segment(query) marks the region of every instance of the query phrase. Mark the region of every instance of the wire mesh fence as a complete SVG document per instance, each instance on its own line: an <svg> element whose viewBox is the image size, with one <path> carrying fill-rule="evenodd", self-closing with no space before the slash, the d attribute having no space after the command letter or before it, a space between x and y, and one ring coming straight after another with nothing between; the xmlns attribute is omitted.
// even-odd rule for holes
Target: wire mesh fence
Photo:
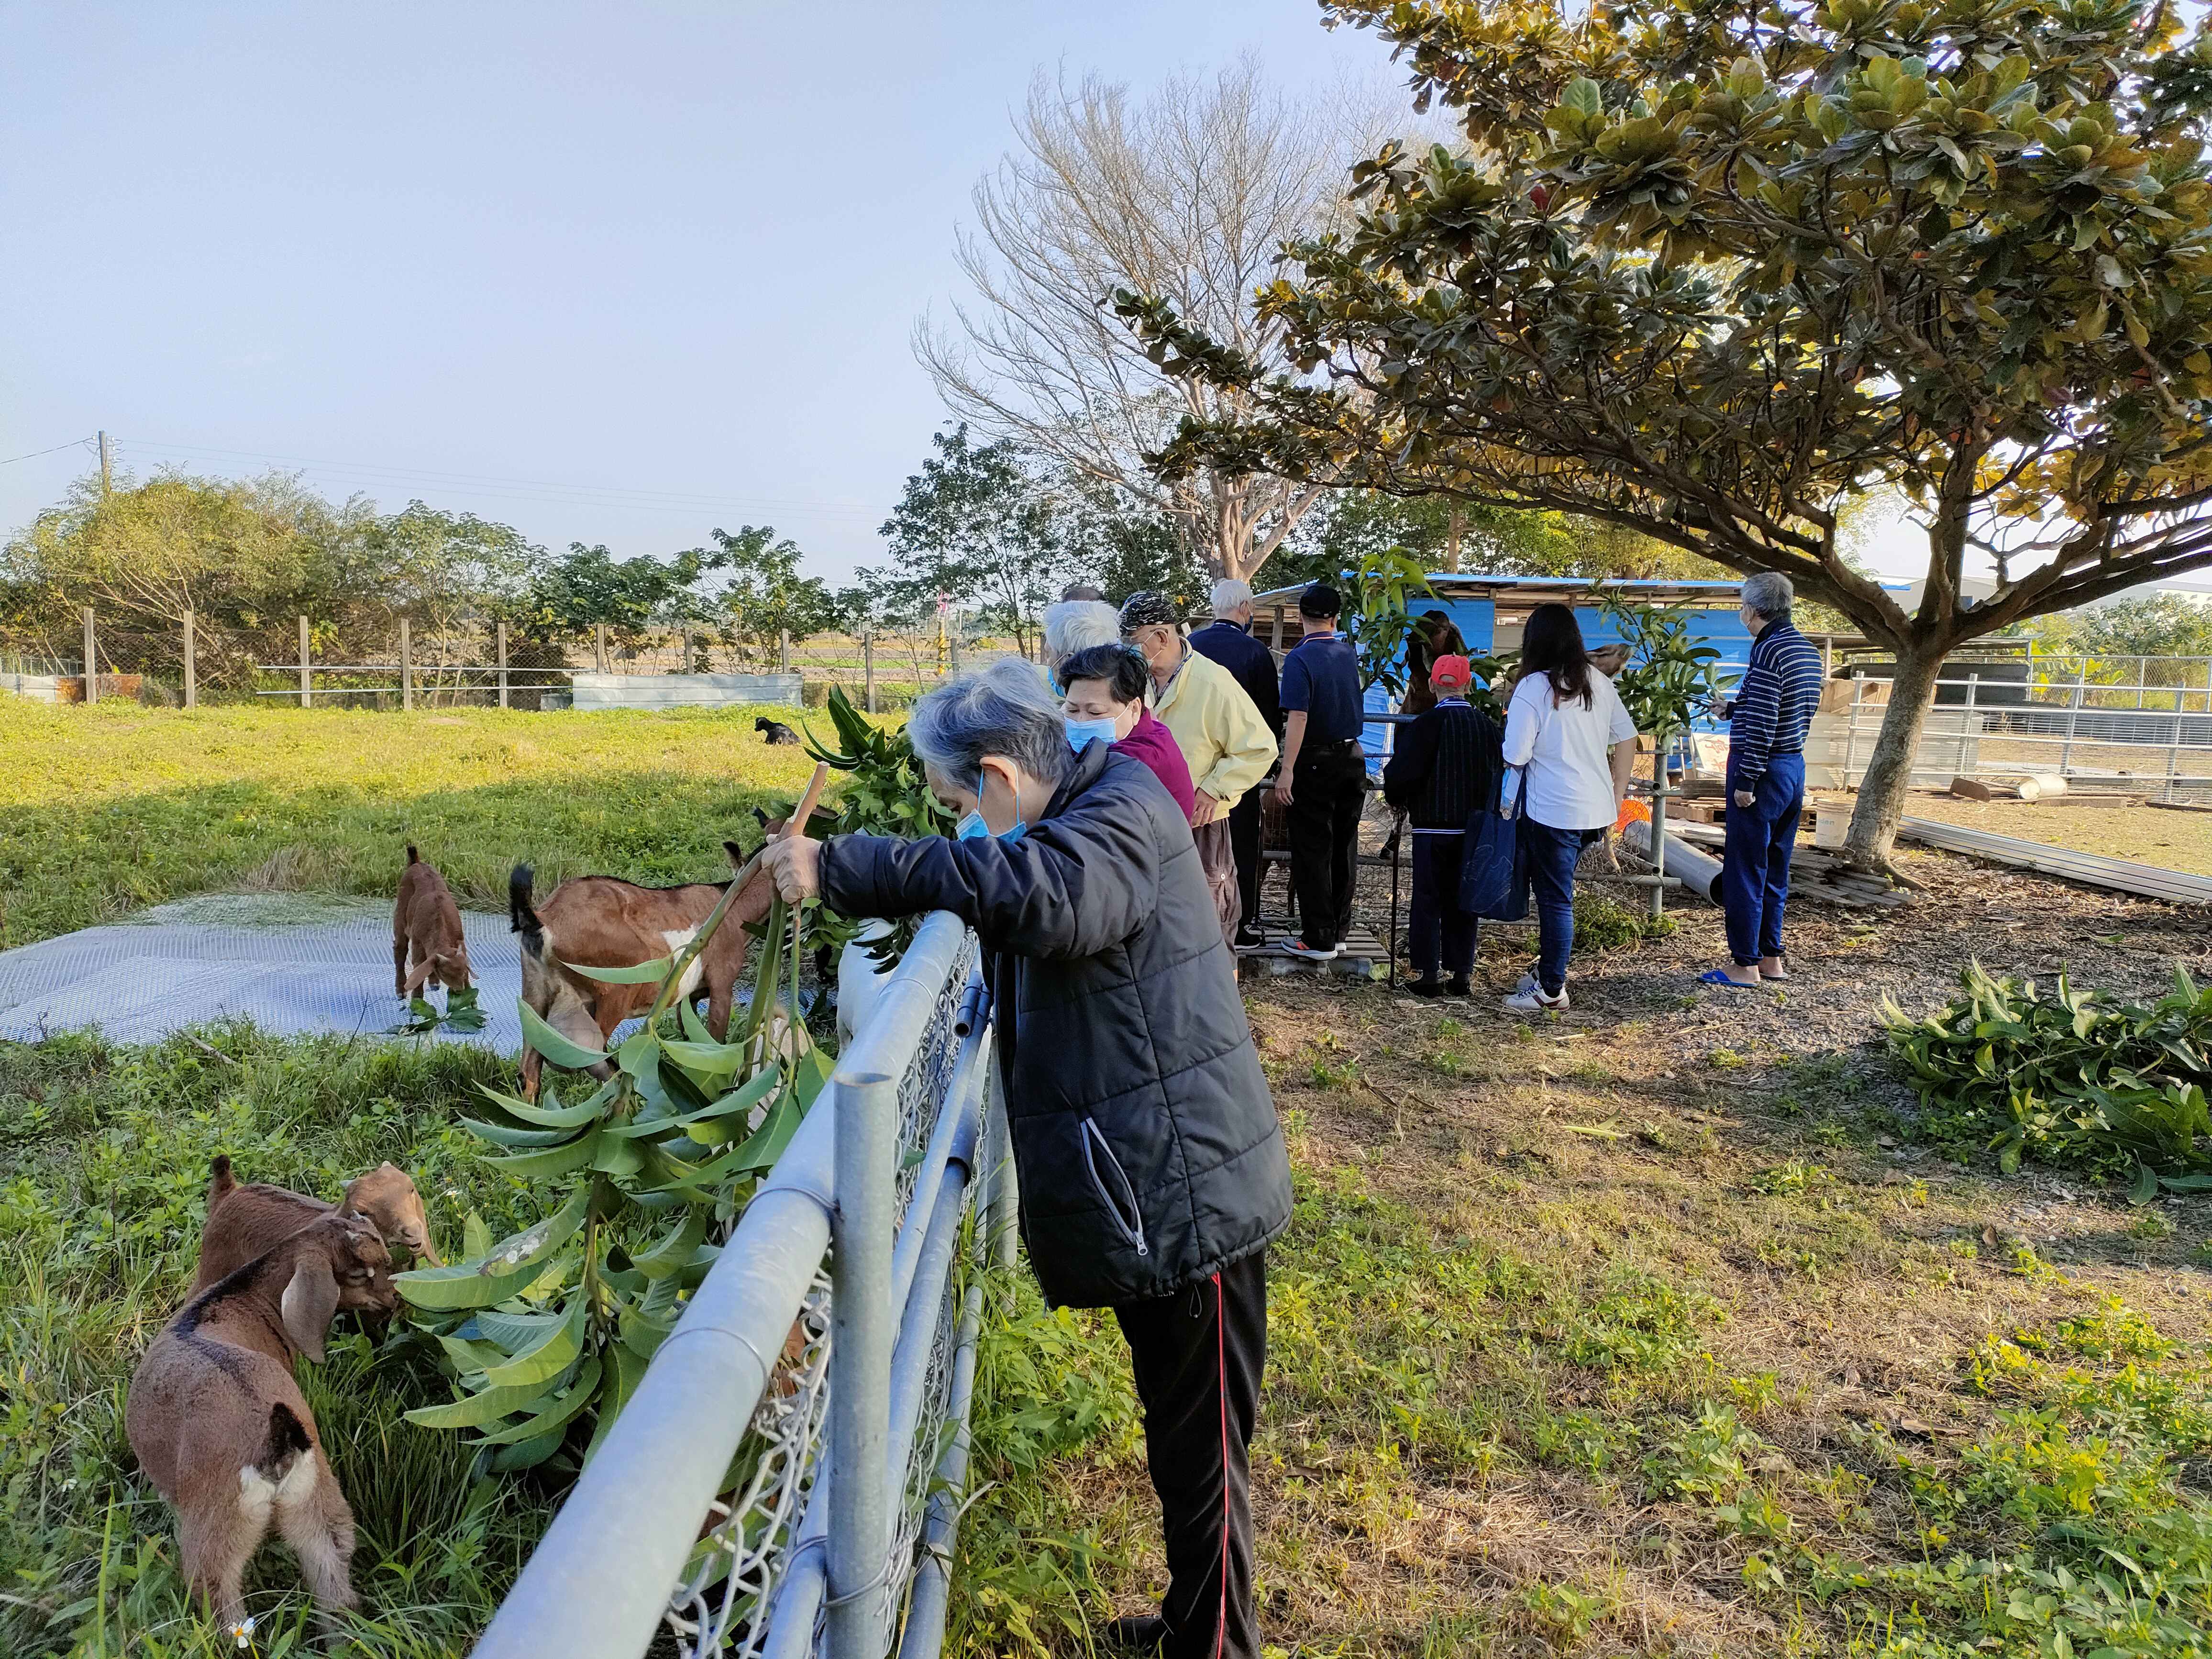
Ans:
<svg viewBox="0 0 2212 1659"><path fill-rule="evenodd" d="M0 623L0 690L50 703L118 699L158 706L250 702L309 707L385 708L493 706L532 709L562 708L573 676L797 675L805 703L817 707L835 684L863 707L894 708L978 660L1021 650L1025 641L981 632L962 622L791 637L695 623L645 627L594 624L562 631L488 617L426 618L399 615L343 620L180 611L160 616L112 605L40 611ZM89 689L83 677L88 659L98 665Z"/></svg>

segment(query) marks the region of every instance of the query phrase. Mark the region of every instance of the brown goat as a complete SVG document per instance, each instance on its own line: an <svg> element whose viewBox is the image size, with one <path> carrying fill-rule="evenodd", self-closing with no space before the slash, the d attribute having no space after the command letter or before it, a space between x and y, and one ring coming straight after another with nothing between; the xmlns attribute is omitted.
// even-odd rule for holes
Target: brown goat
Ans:
<svg viewBox="0 0 2212 1659"><path fill-rule="evenodd" d="M396 996L413 997L428 981L452 991L467 988L472 981L460 913L443 877L433 865L421 860L415 845L406 846L407 863L398 889L394 908L393 949Z"/></svg>
<svg viewBox="0 0 2212 1659"><path fill-rule="evenodd" d="M388 1161L348 1183L337 1205L264 1182L237 1183L228 1155L213 1159L198 1270L190 1294L195 1296L305 1226L331 1212L365 1218L374 1226L390 1250L403 1249L434 1266L443 1265L431 1243L424 1207L416 1186L405 1172Z"/></svg>
<svg viewBox="0 0 2212 1659"><path fill-rule="evenodd" d="M555 1030L583 1046L603 1048L623 1021L647 1011L661 988L656 984L606 984L574 971L575 967L629 968L674 955L688 944L724 894L724 887L707 883L654 889L606 876L574 877L558 884L541 907L532 907L532 869L520 864L510 877L511 928L521 935L522 1000ZM763 869L749 878L708 946L688 969L678 994L696 1000L702 988L707 997L706 1025L718 1041L725 1037L747 945L746 927L766 917L775 889ZM536 1050L525 1049L521 1079L526 1097L535 1099L542 1060ZM743 862L744 854L735 842L724 843L733 862ZM601 1079L612 1075L612 1065L604 1062L591 1070Z"/></svg>
<svg viewBox="0 0 2212 1659"><path fill-rule="evenodd" d="M273 1524L297 1556L308 1589L325 1609L355 1606L349 1567L355 1544L353 1515L322 1448L318 1426L292 1372L296 1354L320 1363L330 1322L341 1308L392 1313L398 1304L387 1250L368 1219L331 1212L316 1219L192 1298L153 1340L132 1378L125 1413L126 1434L142 1468L178 1513L180 1566L192 1591L205 1597L222 1628L234 1629L245 1619L241 1589L245 1568Z"/></svg>

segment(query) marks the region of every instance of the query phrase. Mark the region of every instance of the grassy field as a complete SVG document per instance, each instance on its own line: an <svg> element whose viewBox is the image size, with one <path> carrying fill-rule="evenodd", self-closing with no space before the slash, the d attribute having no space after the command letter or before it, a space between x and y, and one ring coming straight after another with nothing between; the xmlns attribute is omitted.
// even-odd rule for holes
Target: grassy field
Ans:
<svg viewBox="0 0 2212 1659"><path fill-rule="evenodd" d="M1297 1216L1271 1258L1271 1349L1255 1462L1263 1627L1277 1650L1309 1659L1459 1656L2212 1656L2212 1361L2206 1350L2209 1199L2177 1198L2142 1208L2059 1171L2001 1177L1981 1147L1929 1143L1875 1040L1878 997L1928 1007L1966 961L2139 993L2212 959L2212 928L2191 915L1919 852L1905 857L1928 892L1894 915L1809 910L1792 919L1793 984L1747 995L1698 991L1693 972L1719 957L1717 916L1691 907L1670 937L1577 960L1572 1013L1538 1026L1340 982L1255 981L1247 1004L1294 1152ZM484 1172L451 1117L494 1063L464 1051L212 1031L136 1051L72 1036L0 1052L0 1652L227 1655L188 1616L166 1510L137 1478L119 1425L129 1370L189 1275L206 1158L229 1150L259 1176L319 1190L386 1156L416 1170L442 1242L472 1205L498 1230L535 1210L528 1189ZM796 788L792 750L750 752L750 719L147 714L0 710L0 733L49 737L75 785L13 769L35 829L0 834L76 854L71 882L6 878L10 907L39 892L39 933L135 902L134 872L167 895L236 882L291 848L289 881L382 891L375 856L419 823L441 825L458 877L494 897L514 855L691 873L755 794ZM968 1659L1089 1654L1097 1621L1158 1593L1163 1574L1124 1352L1109 1316L1047 1312L1014 1285L981 1356L979 1496L963 1534L950 1650ZM404 1337L351 1340L311 1386L364 1533L352 1651L408 1656L461 1652L542 1522L540 1488L471 1483L453 1442L396 1424L400 1410L443 1392L430 1359ZM256 811L141 859L179 799L223 788L258 792ZM276 1552L258 1580L269 1652L299 1639L302 1613ZM1479 975L1492 1000L1523 963L1524 939L1486 936Z"/></svg>
<svg viewBox="0 0 2212 1659"><path fill-rule="evenodd" d="M759 709L551 714L481 710L398 714L276 708L145 709L131 704L58 708L0 696L0 948L32 942L190 892L238 885L383 896L393 890L409 839L442 869L464 905L504 910L507 871L520 860L538 865L540 891L568 874L596 871L654 883L710 878L726 871L722 839L758 840L752 807L795 799L811 769L801 748L769 748L751 726Z"/></svg>

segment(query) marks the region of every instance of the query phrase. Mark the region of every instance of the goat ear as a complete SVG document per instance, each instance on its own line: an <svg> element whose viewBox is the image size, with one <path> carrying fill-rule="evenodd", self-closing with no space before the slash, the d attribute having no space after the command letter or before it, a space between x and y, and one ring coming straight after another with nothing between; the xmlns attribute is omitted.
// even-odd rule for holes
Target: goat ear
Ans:
<svg viewBox="0 0 2212 1659"><path fill-rule="evenodd" d="M301 1256L281 1297L280 1310L284 1328L295 1346L313 1363L321 1364L325 1357L325 1339L337 1307L339 1291L328 1259L319 1252Z"/></svg>
<svg viewBox="0 0 2212 1659"><path fill-rule="evenodd" d="M407 975L402 993L410 996L419 991L435 965L435 958L427 957Z"/></svg>

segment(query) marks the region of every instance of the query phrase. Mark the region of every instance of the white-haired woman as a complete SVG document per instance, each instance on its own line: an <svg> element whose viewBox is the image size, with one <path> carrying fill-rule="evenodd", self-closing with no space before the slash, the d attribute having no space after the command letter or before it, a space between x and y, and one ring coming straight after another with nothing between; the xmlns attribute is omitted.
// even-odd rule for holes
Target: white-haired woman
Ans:
<svg viewBox="0 0 2212 1659"><path fill-rule="evenodd" d="M1060 602L1046 608L1042 616L1042 640L1041 659L1048 686L1059 691L1058 669L1068 658L1081 651L1121 641L1119 614L1114 606L1099 600L1076 599Z"/></svg>
<svg viewBox="0 0 2212 1659"><path fill-rule="evenodd" d="M907 730L935 794L960 817L959 839L854 836L772 842L763 860L787 901L816 896L845 915L896 917L944 908L962 916L981 937L1030 1262L1049 1304L1112 1308L1129 1345L1165 1532L1170 1584L1161 1613L1114 1621L1109 1641L1152 1651L1173 1635L1178 1651L1259 1659L1247 1447L1255 1423L1266 1332L1265 1249L1291 1218L1288 1157L1191 833L1167 792L1141 762L1103 742L1072 751L1062 713L1029 665L1007 659L936 689L917 702Z"/></svg>

